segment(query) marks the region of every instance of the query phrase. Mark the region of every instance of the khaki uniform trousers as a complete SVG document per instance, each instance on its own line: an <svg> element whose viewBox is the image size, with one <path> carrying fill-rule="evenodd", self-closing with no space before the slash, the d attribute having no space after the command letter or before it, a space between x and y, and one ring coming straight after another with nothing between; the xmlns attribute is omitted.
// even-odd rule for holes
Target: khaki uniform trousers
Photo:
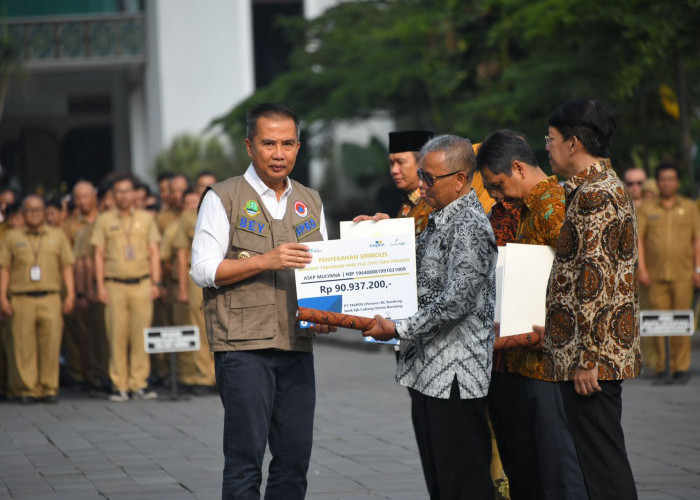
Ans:
<svg viewBox="0 0 700 500"><path fill-rule="evenodd" d="M11 395L18 397L33 397L38 398L57 395L59 386L59 364L63 321L60 294L55 293L40 297L16 295L10 299L13 310L11 333L11 347L12 351L9 381Z"/></svg>
<svg viewBox="0 0 700 500"><path fill-rule="evenodd" d="M655 337L645 337L641 337L641 345L643 365L645 371L649 371L656 372L659 365L665 363L665 359L660 361L658 350L658 339ZM648 297L649 293L648 288L640 285L639 292L640 310L647 310L651 308Z"/></svg>
<svg viewBox="0 0 700 500"><path fill-rule="evenodd" d="M693 289L691 280L684 281L664 282L652 282L649 288L648 298L652 309L661 310L683 310L692 309ZM690 369L691 349L691 336L670 336L670 369L672 374L681 371L686 372ZM656 337L658 356L656 371L661 372L665 370L666 349L664 337Z"/></svg>
<svg viewBox="0 0 700 500"><path fill-rule="evenodd" d="M190 324L198 326L200 339L200 350L180 353L180 379L182 383L190 385L199 385L212 387L216 385L213 353L210 351L207 337L202 306L203 299L202 294L202 289L196 285L190 276L188 283L189 302L186 306L186 316L183 324Z"/></svg>
<svg viewBox="0 0 700 500"><path fill-rule="evenodd" d="M105 285L109 296L109 301L105 309L105 320L109 351L109 375L113 385L113 389L117 391L136 391L146 387L150 371L150 362L149 357L145 350L144 329L150 327L153 314L153 304L150 298L151 283L147 278L136 284L127 284L111 281L107 281Z"/></svg>

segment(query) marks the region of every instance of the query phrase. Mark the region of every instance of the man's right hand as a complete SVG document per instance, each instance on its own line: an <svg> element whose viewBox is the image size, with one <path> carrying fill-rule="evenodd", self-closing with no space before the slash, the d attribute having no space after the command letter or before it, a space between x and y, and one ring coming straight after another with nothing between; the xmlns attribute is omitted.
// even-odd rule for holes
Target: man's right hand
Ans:
<svg viewBox="0 0 700 500"><path fill-rule="evenodd" d="M303 268L313 260L308 246L298 243L285 243L276 247L272 250L262 255L265 260L265 268L271 270L279 270Z"/></svg>
<svg viewBox="0 0 700 500"><path fill-rule="evenodd" d="M105 288L102 287L98 289L98 300L105 305L107 305L109 301L109 296Z"/></svg>
<svg viewBox="0 0 700 500"><path fill-rule="evenodd" d="M356 216L353 220L354 223L371 220L375 221L387 219L390 219L389 215L385 213L383 213L377 212L379 213L374 213L376 214L372 216L364 215L360 215Z"/></svg>
<svg viewBox="0 0 700 500"><path fill-rule="evenodd" d="M2 298L0 301L0 309L1 307L3 313L8 316L12 316L13 312L12 306L7 298Z"/></svg>

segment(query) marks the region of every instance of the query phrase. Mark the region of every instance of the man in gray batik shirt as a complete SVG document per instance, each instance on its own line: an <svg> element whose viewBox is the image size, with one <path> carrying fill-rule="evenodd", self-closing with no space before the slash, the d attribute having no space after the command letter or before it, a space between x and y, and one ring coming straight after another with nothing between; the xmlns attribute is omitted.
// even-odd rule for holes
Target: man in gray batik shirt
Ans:
<svg viewBox="0 0 700 500"><path fill-rule="evenodd" d="M435 210L416 245L419 312L409 318L396 323L376 315L377 325L362 334L380 340L400 338L401 345L396 381L408 387L412 403L412 418L424 473L431 499L492 499L493 491L489 470L491 448L490 435L485 413L485 398L489 386L494 339L495 275L497 248L491 226L471 185L476 163L471 143L457 136L439 136L422 147L418 171L422 196Z"/></svg>

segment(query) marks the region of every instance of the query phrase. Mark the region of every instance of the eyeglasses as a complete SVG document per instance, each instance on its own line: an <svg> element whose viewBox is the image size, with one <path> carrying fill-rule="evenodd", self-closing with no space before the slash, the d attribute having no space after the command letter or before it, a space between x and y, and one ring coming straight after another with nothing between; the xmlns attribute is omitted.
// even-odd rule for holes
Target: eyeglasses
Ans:
<svg viewBox="0 0 700 500"><path fill-rule="evenodd" d="M546 146L548 146L553 142L553 138L548 135L545 135L544 137Z"/></svg>
<svg viewBox="0 0 700 500"><path fill-rule="evenodd" d="M642 186L644 182L645 181L626 181L626 185L629 187L637 185L638 186Z"/></svg>
<svg viewBox="0 0 700 500"><path fill-rule="evenodd" d="M437 180L451 176L456 174L460 172L464 172L463 170L459 170L446 174L437 176L433 176L426 174L421 168L417 169L417 174L421 182L424 182L430 189L433 185L435 180Z"/></svg>

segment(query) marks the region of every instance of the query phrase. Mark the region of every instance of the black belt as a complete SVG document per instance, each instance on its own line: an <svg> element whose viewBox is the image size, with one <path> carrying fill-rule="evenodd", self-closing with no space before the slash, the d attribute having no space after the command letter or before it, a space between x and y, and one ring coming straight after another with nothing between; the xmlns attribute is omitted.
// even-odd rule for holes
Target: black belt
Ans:
<svg viewBox="0 0 700 500"><path fill-rule="evenodd" d="M32 291L28 292L12 292L11 294L15 296L23 296L38 297L42 297L46 296L50 294L55 294L60 293L57 291Z"/></svg>
<svg viewBox="0 0 700 500"><path fill-rule="evenodd" d="M145 279L150 277L150 275L145 275L140 277L134 278L127 278L125 279L110 277L105 278L105 281L110 281L122 284L138 284Z"/></svg>

